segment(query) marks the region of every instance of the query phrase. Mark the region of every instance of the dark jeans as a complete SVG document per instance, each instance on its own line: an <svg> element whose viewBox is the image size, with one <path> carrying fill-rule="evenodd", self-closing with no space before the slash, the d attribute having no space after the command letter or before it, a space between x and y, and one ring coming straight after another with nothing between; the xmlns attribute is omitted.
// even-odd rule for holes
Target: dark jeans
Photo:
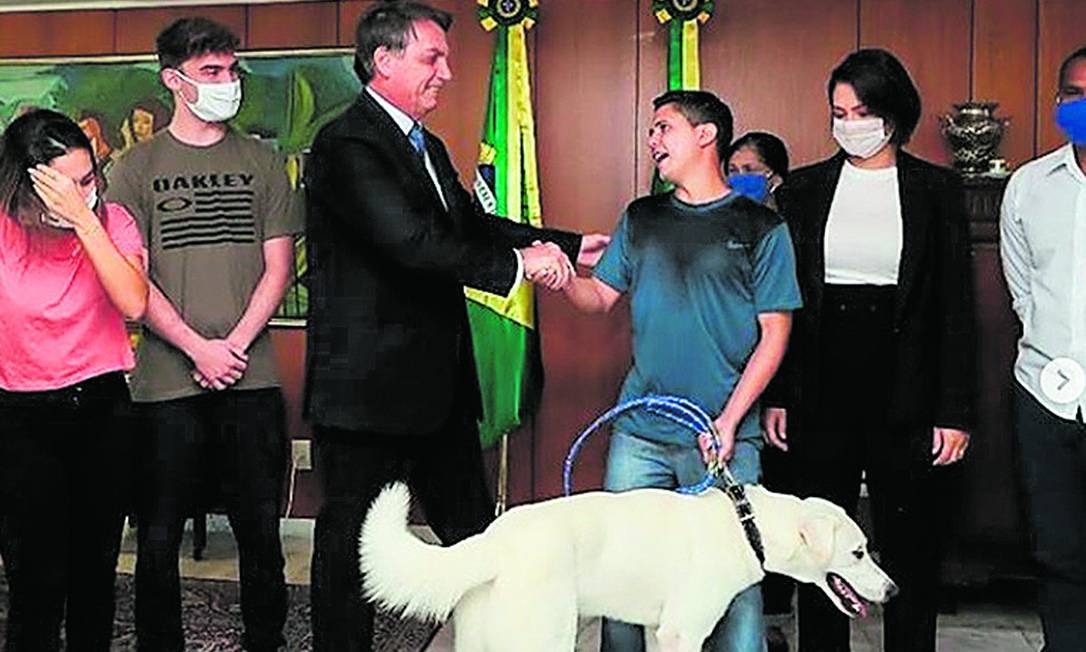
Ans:
<svg viewBox="0 0 1086 652"><path fill-rule="evenodd" d="M60 625L63 617L68 652L109 652L112 634L115 572L130 472L131 437L128 390L121 372L100 376L60 390L44 392L0 392L0 549L10 590L6 638L6 652L52 652L60 649Z"/></svg>
<svg viewBox="0 0 1086 652"><path fill-rule="evenodd" d="M1081 650L1086 646L1086 426L1080 421L1068 421L1053 414L1017 383L1014 388L1015 418L1020 464L1030 520L1034 556L1038 565L1040 584L1039 607L1045 641L1044 652L1065 652Z"/></svg>
<svg viewBox="0 0 1086 652"><path fill-rule="evenodd" d="M443 543L450 544L482 531L494 516L494 505L484 477L478 432L473 418L458 414L436 433L423 436L395 436L314 426L316 469L321 479L324 499L315 526L311 589L313 652L370 652L373 645L374 605L362 599L358 552L358 537L367 509L382 487L395 480L408 481L413 496L424 508L428 523Z"/></svg>
<svg viewBox="0 0 1086 652"><path fill-rule="evenodd" d="M884 612L884 651L935 652L938 565L946 529L944 504L953 496L944 489L951 473L931 466L932 423L890 424L886 417L892 389L886 379L893 377L896 348L893 333L894 288L827 286L824 301L820 357L827 362L820 389L821 401L804 422L790 422L790 436L801 495L823 497L843 507L850 516L856 518L862 473L866 471L876 543L882 567L898 585L900 593L888 603ZM848 652L850 621L830 601L819 587L800 583L798 602L799 649L803 652Z"/></svg>
<svg viewBox="0 0 1086 652"><path fill-rule="evenodd" d="M274 650L285 643L282 632L286 617L287 601L279 527L279 514L288 454L283 401L278 387L258 390L226 391L139 405L146 431L139 446L138 549L136 572L136 627L139 650L146 652L180 652L184 647L181 612L178 558L185 518L204 506L205 482L216 480L218 496L224 503L237 544L241 585L241 609L244 626L243 646L248 650Z"/></svg>

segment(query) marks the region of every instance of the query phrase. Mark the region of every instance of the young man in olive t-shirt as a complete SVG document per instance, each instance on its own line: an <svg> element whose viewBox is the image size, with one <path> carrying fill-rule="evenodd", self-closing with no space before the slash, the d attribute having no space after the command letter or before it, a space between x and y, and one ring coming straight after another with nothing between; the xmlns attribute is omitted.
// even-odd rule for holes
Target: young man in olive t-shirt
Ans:
<svg viewBox="0 0 1086 652"><path fill-rule="evenodd" d="M136 573L136 627L139 651L171 652L184 650L177 557L185 518L200 508L203 481L214 477L238 544L245 650L278 650L283 644L286 596L279 528L280 502L289 449L282 401L266 324L282 299L293 266L293 235L302 230L302 221L282 159L271 149L225 125L237 112L241 94L235 50L239 39L226 28L204 18L177 20L157 37L162 82L174 95L175 108L169 128L131 149L111 170L109 197L129 208L143 231L152 288L131 388L149 429L139 445L138 550Z"/></svg>

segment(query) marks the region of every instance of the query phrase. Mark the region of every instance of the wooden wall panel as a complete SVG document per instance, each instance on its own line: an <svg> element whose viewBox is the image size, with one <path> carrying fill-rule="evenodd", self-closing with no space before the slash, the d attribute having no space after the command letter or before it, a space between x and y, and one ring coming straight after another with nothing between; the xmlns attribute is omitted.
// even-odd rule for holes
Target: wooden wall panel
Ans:
<svg viewBox="0 0 1086 652"><path fill-rule="evenodd" d="M997 243L974 239L973 252L976 286L978 361L981 373L978 379L978 420L964 470L960 494L952 503L957 510L956 527L966 545L997 541L1014 549L1016 542L1025 542L1025 533L1021 531L1023 523L1019 509L1022 504L1016 469L1011 461L1015 459L1012 406L1013 400L1012 381L1019 325L1010 307L1009 296L1004 280ZM979 505L994 506L990 509L968 509Z"/></svg>
<svg viewBox="0 0 1086 652"><path fill-rule="evenodd" d="M535 494L538 499L561 495L563 462L573 440L593 420L615 404L621 384L632 362L630 344L631 328L627 302L621 301L609 315L584 315L571 306L564 298L545 292L538 299L546 381L541 409L536 421L534 468ZM594 435L580 452L575 462L573 481L574 492L601 489L609 434L606 428Z"/></svg>
<svg viewBox="0 0 1086 652"><path fill-rule="evenodd" d="M362 12L373 3L372 0L340 0L339 5L338 32L338 41L340 45L347 46L355 46L355 30L358 19Z"/></svg>
<svg viewBox="0 0 1086 652"><path fill-rule="evenodd" d="M668 89L668 73L667 64L669 33L668 28L660 23L651 12L652 0L640 0L637 17L638 71L637 77L638 83L635 111L636 129L634 146L636 191L638 195L650 193L655 166L648 151L647 139L654 112L652 101ZM708 27L701 27L700 36L703 39ZM703 57L703 70L708 67Z"/></svg>
<svg viewBox="0 0 1086 652"><path fill-rule="evenodd" d="M271 338L276 365L287 410L287 431L292 438L310 438L310 428L301 418L305 364L305 328L289 327L276 327L271 330Z"/></svg>
<svg viewBox="0 0 1086 652"><path fill-rule="evenodd" d="M1000 149L1002 155L1014 167L1033 157L1035 140L1035 111L1034 90L1036 80L1034 66L1037 38L1036 0L975 0L973 15L974 28L972 97L977 100L992 100L1000 103L995 115L1011 118Z"/></svg>
<svg viewBox="0 0 1086 652"><path fill-rule="evenodd" d="M301 417L304 382L305 356L305 329L289 327L276 327L271 329L272 346L286 411L287 435L293 439L311 439L310 427ZM288 481L288 488L293 490L293 499L287 516L300 517L315 517L321 501L319 480L313 470L295 470L293 481ZM310 453L311 462L316 455L311 446Z"/></svg>
<svg viewBox="0 0 1086 652"><path fill-rule="evenodd" d="M31 12L4 14L0 19L0 56L18 57L62 56L111 52L113 48L114 18L112 10L97 11Z"/></svg>
<svg viewBox="0 0 1086 652"><path fill-rule="evenodd" d="M846 54L855 49L857 12L855 3L836 0L809 0L799 3L765 3L753 0L723 4L706 29L702 45L702 82L704 88L717 92L729 103L735 116L736 136L750 130L770 131L780 136L788 147L794 165L813 162L833 154L837 149L829 133L829 108L825 88L831 70Z"/></svg>
<svg viewBox="0 0 1086 652"><path fill-rule="evenodd" d="M911 152L935 162L950 164L950 152L940 132L938 116L953 110L953 104L970 99L970 60L971 0L860 0L860 47L881 47L893 52L908 69L919 89L924 104L921 121L908 147Z"/></svg>
<svg viewBox="0 0 1086 652"><path fill-rule="evenodd" d="M325 47L337 45L339 6L334 1L314 2L310 1L284 4L256 5L248 7L248 49L261 49Z"/></svg>
<svg viewBox="0 0 1086 652"><path fill-rule="evenodd" d="M169 8L120 10L116 12L118 26L115 39L115 52L123 54L136 53L155 53L155 38L163 28L176 19L192 16L203 16L227 25L236 33L244 44L246 40L246 9L242 6L198 6L194 7L175 7ZM108 48L95 53L109 53Z"/></svg>
<svg viewBox="0 0 1086 652"><path fill-rule="evenodd" d="M1086 3L1081 0L1040 0L1039 5L1039 41L1038 45L1036 113L1038 138L1037 153L1047 152L1065 143L1066 139L1055 124L1054 105L1058 82L1058 69L1063 60L1072 52L1086 45Z"/></svg>
<svg viewBox="0 0 1086 652"><path fill-rule="evenodd" d="M461 181L470 189L478 159L479 143L486 104L493 44L493 36L484 30L476 19L476 4L454 0L431 0L431 4L453 14L453 26L447 35L453 79L442 91L439 107L426 120L428 127L443 139L461 176Z"/></svg>
<svg viewBox="0 0 1086 652"><path fill-rule="evenodd" d="M544 217L549 225L579 230L610 231L621 210L635 195L634 169L637 51L638 4L622 2L581 2L577 0L550 0L541 6L541 20L537 28L536 105ZM542 408L536 424L536 495L557 495L561 489L561 465L572 438L598 413L612 405L629 362L629 327L626 309L619 305L611 316L595 317L580 315L563 299L542 291L538 299L546 379ZM578 488L599 486L606 440L603 434L578 458Z"/></svg>

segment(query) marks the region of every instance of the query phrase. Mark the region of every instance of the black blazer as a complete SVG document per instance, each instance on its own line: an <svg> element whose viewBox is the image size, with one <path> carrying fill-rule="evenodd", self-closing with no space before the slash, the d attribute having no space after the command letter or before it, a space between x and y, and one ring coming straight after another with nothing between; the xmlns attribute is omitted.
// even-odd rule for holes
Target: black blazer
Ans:
<svg viewBox="0 0 1086 652"><path fill-rule="evenodd" d="M896 341L896 362L890 378L873 380L891 383L889 423L906 428L951 427L968 430L974 421L975 350L973 287L970 247L960 179L956 173L899 151L897 164L903 227L903 241L895 303L894 330ZM820 381L834 361L821 358L818 348L825 274L824 237L831 205L845 159L844 153L793 172L775 195L796 247L797 275L805 306L795 314L789 348L781 370L766 393L765 404L789 408L801 423L811 416L819 401Z"/></svg>
<svg viewBox="0 0 1086 652"><path fill-rule="evenodd" d="M305 169L309 306L304 414L315 425L388 434L424 434L440 428L455 408L475 417L481 410L463 287L468 286L505 295L514 284L517 264L513 248L527 246L535 239L554 241L574 260L580 246L580 236L559 231L535 229L481 213L461 185L442 141L427 131L426 146L449 208L445 210L422 161L403 132L365 90L357 102L318 133Z"/></svg>

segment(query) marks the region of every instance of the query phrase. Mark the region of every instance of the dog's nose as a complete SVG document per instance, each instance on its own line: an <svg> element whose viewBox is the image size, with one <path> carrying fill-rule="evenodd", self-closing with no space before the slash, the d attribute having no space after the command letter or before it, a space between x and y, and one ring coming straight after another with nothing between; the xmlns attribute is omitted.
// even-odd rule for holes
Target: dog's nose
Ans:
<svg viewBox="0 0 1086 652"><path fill-rule="evenodd" d="M897 585L891 581L888 584L886 591L886 600L891 599L899 593L899 589Z"/></svg>

